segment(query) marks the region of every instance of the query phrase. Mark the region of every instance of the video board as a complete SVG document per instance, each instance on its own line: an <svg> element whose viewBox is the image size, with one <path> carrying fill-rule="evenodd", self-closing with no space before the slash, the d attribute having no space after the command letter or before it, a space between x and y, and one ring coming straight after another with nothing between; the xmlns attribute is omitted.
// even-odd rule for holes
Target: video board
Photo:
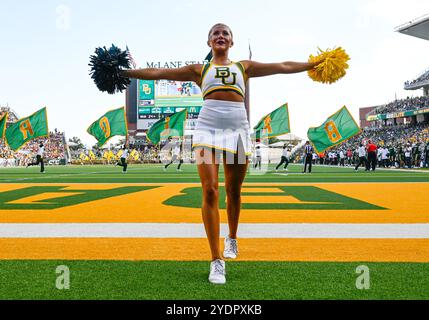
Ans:
<svg viewBox="0 0 429 320"><path fill-rule="evenodd" d="M203 100L200 88L194 82L185 82L165 80L139 80L137 87L137 128L141 130L147 130L158 120L180 111L186 108L188 112L186 124L186 129L192 130L195 126L198 116L203 104Z"/></svg>

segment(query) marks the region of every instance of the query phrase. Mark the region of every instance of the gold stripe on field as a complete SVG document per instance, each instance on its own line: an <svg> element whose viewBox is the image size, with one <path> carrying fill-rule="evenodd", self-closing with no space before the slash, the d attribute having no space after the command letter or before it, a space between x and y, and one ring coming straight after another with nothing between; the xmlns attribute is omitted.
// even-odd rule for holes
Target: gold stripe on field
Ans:
<svg viewBox="0 0 429 320"><path fill-rule="evenodd" d="M276 197L280 187L286 186L311 186L369 203L387 209L385 210L348 210L272 209L249 209L243 208L240 219L241 223L429 223L429 183L348 183L344 184L326 183L299 184L271 183L250 183L244 185L243 206L264 203L270 204L274 202L278 204L287 203L296 204L300 201L288 195ZM173 197L183 195L186 188L200 188L200 184L155 184L59 184L0 184L0 201L2 192L34 186L67 186L62 192L72 193L83 190L105 190L127 186L149 185L158 187L153 189L141 191L54 209L31 209L25 210L0 209L0 223L60 223L64 222L73 223L119 222L174 223L201 223L201 207L183 207L164 204L167 200ZM37 201L43 199L48 202L46 192L23 199L27 204L30 200L35 206L40 205ZM222 223L227 222L226 210L220 209ZM263 187L268 187L265 196Z"/></svg>
<svg viewBox="0 0 429 320"><path fill-rule="evenodd" d="M170 239L148 238L143 239L107 238L92 239L72 238L48 239L44 238L22 239L4 239L0 240L0 260L51 260L55 259L64 260L173 260L182 261L211 260L207 239ZM429 262L429 239L239 239L240 255L236 261L321 261L344 262L360 261L371 262Z"/></svg>

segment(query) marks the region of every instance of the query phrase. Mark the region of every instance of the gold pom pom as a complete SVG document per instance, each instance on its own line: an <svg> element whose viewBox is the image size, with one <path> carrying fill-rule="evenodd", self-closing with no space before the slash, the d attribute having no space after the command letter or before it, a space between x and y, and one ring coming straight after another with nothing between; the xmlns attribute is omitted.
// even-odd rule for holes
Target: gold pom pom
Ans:
<svg viewBox="0 0 429 320"><path fill-rule="evenodd" d="M332 50L328 49L324 51L319 48L318 47L319 53L317 56L310 55L308 62L311 63L319 63L312 69L308 71L309 77L315 81L330 84L335 82L346 74L346 70L349 66L347 62L350 58L345 51L345 50L340 47Z"/></svg>

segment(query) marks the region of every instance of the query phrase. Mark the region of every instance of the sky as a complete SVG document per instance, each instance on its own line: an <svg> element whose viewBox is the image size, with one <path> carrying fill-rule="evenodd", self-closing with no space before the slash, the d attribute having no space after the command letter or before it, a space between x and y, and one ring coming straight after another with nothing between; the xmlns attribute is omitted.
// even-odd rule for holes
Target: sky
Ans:
<svg viewBox="0 0 429 320"><path fill-rule="evenodd" d="M229 25L233 32L235 45L229 50L232 61L247 60L250 42L254 61L261 62L306 61L310 54L316 54L318 46L323 49L342 46L350 56L350 66L345 77L332 85L317 83L311 80L306 73L273 76L251 79L250 86L251 111L250 120L252 127L265 115L286 102L289 106L291 132L304 138L309 127L320 125L326 118L344 105L348 107L355 119L359 119L359 108L389 103L395 99L423 95L422 90L407 91L402 88L405 81L414 79L429 68L429 42L396 32L395 27L429 13L429 2L425 0L324 0L291 1L287 0L227 0L209 1L205 0L159 1L135 0L108 1L0 0L0 105L9 105L22 118L43 107L47 106L50 131L55 128L65 132L67 139L77 135L86 145L92 145L97 141L85 131L90 124L108 110L125 105L125 93L112 95L98 91L89 74L89 57L96 47L114 44L122 48L128 45L137 63L144 67L146 61L201 61L208 53L207 34L212 25L219 22Z"/></svg>

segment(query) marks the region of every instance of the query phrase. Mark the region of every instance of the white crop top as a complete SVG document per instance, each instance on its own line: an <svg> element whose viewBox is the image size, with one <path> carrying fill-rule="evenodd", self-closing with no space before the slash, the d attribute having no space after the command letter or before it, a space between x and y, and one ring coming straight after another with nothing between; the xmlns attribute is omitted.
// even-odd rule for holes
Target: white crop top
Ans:
<svg viewBox="0 0 429 320"><path fill-rule="evenodd" d="M228 65L217 65L211 62L203 66L201 73L201 88L203 96L204 97L213 92L218 91L233 91L239 94L244 97L245 93L245 82L246 78L244 66L239 62L232 62Z"/></svg>

